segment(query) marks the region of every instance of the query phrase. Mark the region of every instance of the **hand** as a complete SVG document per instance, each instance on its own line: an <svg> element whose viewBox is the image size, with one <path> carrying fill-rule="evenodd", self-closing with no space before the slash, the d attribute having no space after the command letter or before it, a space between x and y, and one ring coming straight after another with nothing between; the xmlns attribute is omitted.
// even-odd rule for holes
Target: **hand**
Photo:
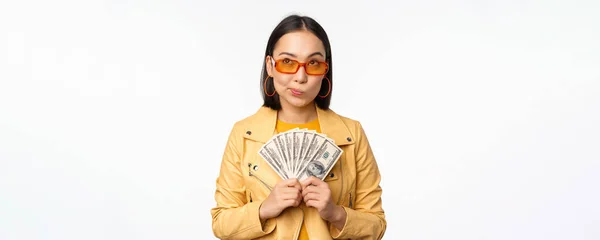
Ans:
<svg viewBox="0 0 600 240"><path fill-rule="evenodd" d="M318 211L320 216L327 221L331 222L337 229L342 229L345 223L346 218L346 214L345 210L341 207L333 203L331 196L331 191L327 183L313 176L311 176L302 182L302 191L303 199L307 206L316 208Z"/></svg>
<svg viewBox="0 0 600 240"><path fill-rule="evenodd" d="M276 184L273 189L269 195L265 200L260 207L259 212L259 217L261 221L265 221L265 220L279 216L280 213L288 207L292 206L297 207L302 200L302 193L301 195L302 188L300 182L294 178L281 181Z"/></svg>

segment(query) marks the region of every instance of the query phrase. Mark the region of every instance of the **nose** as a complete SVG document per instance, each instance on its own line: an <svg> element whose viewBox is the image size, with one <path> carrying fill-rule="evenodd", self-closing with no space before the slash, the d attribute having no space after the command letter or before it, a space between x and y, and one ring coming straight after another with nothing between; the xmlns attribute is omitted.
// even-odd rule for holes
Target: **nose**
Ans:
<svg viewBox="0 0 600 240"><path fill-rule="evenodd" d="M301 66L296 73L294 77L294 81L300 83L305 83L307 80L308 75L306 74L304 66Z"/></svg>

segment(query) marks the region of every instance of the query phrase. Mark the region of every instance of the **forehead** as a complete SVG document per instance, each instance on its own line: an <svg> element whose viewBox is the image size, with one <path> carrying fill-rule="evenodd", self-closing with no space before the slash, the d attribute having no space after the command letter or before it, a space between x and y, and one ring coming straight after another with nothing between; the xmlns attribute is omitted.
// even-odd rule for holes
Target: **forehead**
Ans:
<svg viewBox="0 0 600 240"><path fill-rule="evenodd" d="M276 56L282 52L286 52L291 53L301 58L305 57L315 52L319 52L325 56L325 49L323 44L321 40L311 32L303 30L304 31L297 31L288 33L284 35L279 39L274 48L274 55Z"/></svg>

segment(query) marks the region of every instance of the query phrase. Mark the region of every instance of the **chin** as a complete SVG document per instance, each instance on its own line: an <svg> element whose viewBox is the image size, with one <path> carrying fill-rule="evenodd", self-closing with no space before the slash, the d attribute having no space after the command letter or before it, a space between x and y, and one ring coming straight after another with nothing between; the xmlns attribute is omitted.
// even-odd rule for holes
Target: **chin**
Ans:
<svg viewBox="0 0 600 240"><path fill-rule="evenodd" d="M305 107L311 103L312 102L304 99L294 98L292 99L286 99L286 100L289 104L290 105L299 108Z"/></svg>

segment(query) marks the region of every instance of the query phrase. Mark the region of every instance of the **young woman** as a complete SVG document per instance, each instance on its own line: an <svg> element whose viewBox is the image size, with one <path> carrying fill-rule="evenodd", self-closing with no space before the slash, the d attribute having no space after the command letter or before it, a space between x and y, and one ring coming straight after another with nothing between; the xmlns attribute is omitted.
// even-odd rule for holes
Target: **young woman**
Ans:
<svg viewBox="0 0 600 240"><path fill-rule="evenodd" d="M380 173L364 130L358 121L339 115L329 108L333 87L331 46L326 32L316 21L309 17L293 15L282 20L273 31L267 43L262 72L261 86L264 103L257 112L235 123L230 133L224 152L215 192L216 207L211 209L213 233L221 239L382 239L387 226L381 200ZM328 137L343 151L333 168L327 169L328 173L323 180L313 175L324 170L314 166L308 167L309 177L301 181L295 178L283 179L258 152L274 135L296 128L312 130Z"/></svg>

